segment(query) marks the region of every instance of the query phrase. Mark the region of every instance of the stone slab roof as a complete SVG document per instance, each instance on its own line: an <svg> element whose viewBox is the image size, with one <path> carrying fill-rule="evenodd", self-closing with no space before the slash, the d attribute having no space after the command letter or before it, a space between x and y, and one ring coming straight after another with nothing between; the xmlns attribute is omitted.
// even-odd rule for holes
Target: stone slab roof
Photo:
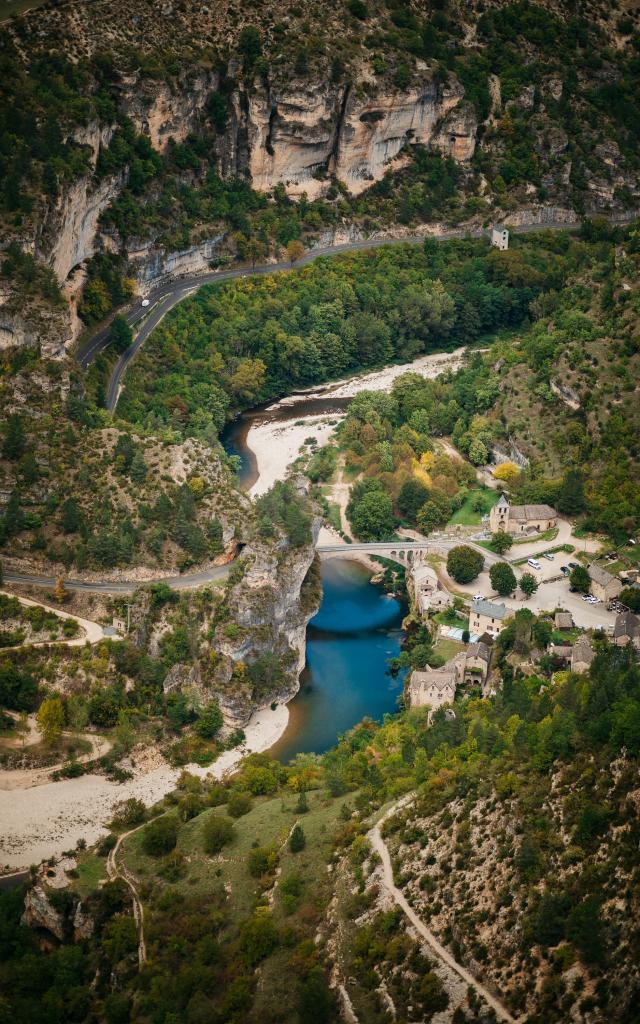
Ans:
<svg viewBox="0 0 640 1024"><path fill-rule="evenodd" d="M607 586L614 582L618 582L614 576L593 561L588 568L589 575L593 581L602 586Z"/></svg>
<svg viewBox="0 0 640 1024"><path fill-rule="evenodd" d="M559 629L569 629L573 627L573 619L570 612L557 612L555 616L555 626Z"/></svg>
<svg viewBox="0 0 640 1024"><path fill-rule="evenodd" d="M632 638L640 637L640 617L629 611L617 615L615 620L614 629L614 638L625 636Z"/></svg>
<svg viewBox="0 0 640 1024"><path fill-rule="evenodd" d="M484 600L472 601L471 608L472 613L477 612L484 616L496 619L502 619L506 617L508 611L504 604L498 604L482 599Z"/></svg>
<svg viewBox="0 0 640 1024"><path fill-rule="evenodd" d="M531 521L552 518L556 516L555 510L545 503L540 505L531 505L511 506L509 513L510 518L517 520Z"/></svg>
<svg viewBox="0 0 640 1024"><path fill-rule="evenodd" d="M467 659L472 658L478 658L485 661L488 664L490 657L490 651L488 646L484 643L479 641L479 642L467 645L466 652L465 651Z"/></svg>
<svg viewBox="0 0 640 1024"><path fill-rule="evenodd" d="M572 657L573 649L572 645L553 645L550 650L550 651L553 656L565 659L568 659Z"/></svg>
<svg viewBox="0 0 640 1024"><path fill-rule="evenodd" d="M594 657L593 647L589 638L585 636L581 636L576 641L573 647L572 660L572 664L576 662L583 662L590 665Z"/></svg>

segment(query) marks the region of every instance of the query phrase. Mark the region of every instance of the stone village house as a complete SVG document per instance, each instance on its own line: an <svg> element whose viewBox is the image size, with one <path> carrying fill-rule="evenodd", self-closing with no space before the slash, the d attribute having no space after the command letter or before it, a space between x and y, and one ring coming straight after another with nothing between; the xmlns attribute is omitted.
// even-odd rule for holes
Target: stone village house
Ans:
<svg viewBox="0 0 640 1024"><path fill-rule="evenodd" d="M629 611L618 614L616 617L613 632L613 643L617 646L626 646L631 644L638 653L640 653L640 617Z"/></svg>
<svg viewBox="0 0 640 1024"><path fill-rule="evenodd" d="M512 616L512 611L503 604L496 603L483 599L471 601L469 624L469 632L478 636L485 634L494 638L498 636L506 624L506 620Z"/></svg>
<svg viewBox="0 0 640 1024"><path fill-rule="evenodd" d="M591 581L590 589L592 595L607 604L621 594L622 586L621 581L596 563L594 561L589 565L588 570Z"/></svg>
<svg viewBox="0 0 640 1024"><path fill-rule="evenodd" d="M585 673L589 668L595 656L591 640L585 635L578 638L572 648L571 663L571 671L578 673Z"/></svg>
<svg viewBox="0 0 640 1024"><path fill-rule="evenodd" d="M529 533L543 532L556 527L558 522L557 512L547 504L512 506L503 494L498 501L491 510L489 517L490 528L493 533L504 532L513 535L525 535Z"/></svg>
<svg viewBox="0 0 640 1024"><path fill-rule="evenodd" d="M437 708L454 702L457 686L479 684L484 688L489 672L491 653L487 644L480 642L470 645L441 667L436 669L414 670L411 675L407 690L407 697L411 707L429 707L429 722Z"/></svg>
<svg viewBox="0 0 640 1024"><path fill-rule="evenodd" d="M426 615L430 612L437 612L448 608L452 603L451 595L446 591L440 582L434 569L428 565L414 562L408 580L408 584L413 593L414 600L418 610L422 615Z"/></svg>

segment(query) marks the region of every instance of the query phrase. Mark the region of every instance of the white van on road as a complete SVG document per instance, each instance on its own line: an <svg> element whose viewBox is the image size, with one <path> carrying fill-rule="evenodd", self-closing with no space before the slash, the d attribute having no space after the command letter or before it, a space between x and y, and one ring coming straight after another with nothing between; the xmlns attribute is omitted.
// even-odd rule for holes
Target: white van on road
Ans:
<svg viewBox="0 0 640 1024"><path fill-rule="evenodd" d="M527 560L527 564L533 568L537 570L541 570L541 565L539 561L533 558L528 558Z"/></svg>

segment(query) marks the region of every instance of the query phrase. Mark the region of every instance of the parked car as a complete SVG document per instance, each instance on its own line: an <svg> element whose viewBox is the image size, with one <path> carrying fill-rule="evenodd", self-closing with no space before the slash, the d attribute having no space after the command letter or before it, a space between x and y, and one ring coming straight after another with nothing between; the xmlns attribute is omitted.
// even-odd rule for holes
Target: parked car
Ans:
<svg viewBox="0 0 640 1024"><path fill-rule="evenodd" d="M552 553L546 552L542 554L544 555L542 556L549 560L552 561L554 560L554 556Z"/></svg>
<svg viewBox="0 0 640 1024"><path fill-rule="evenodd" d="M565 576L568 576L570 572L569 568L566 566L561 566L560 569L561 573Z"/></svg>
<svg viewBox="0 0 640 1024"><path fill-rule="evenodd" d="M575 562L569 562L568 564L571 570L579 567L579 563Z"/></svg>
<svg viewBox="0 0 640 1024"><path fill-rule="evenodd" d="M540 564L536 559L532 558L528 558L527 560L527 564L531 567L537 570L541 570L541 566Z"/></svg>

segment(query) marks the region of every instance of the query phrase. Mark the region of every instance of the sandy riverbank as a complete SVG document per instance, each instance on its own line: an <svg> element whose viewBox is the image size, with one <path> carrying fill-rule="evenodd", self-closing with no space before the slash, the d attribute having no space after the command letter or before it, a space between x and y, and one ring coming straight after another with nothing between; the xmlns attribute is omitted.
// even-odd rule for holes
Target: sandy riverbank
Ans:
<svg viewBox="0 0 640 1024"><path fill-rule="evenodd" d="M392 365L381 369L333 382L306 390L284 398L269 408L274 409L296 404L302 400L317 398L340 398L351 397L363 390L384 391L390 390L393 381L398 377L410 371L426 378L435 378L448 369L457 370L461 367L466 347L463 346L451 352L424 355L411 362L399 365Z"/></svg>
<svg viewBox="0 0 640 1024"><path fill-rule="evenodd" d="M363 390L388 391L396 378L407 372L416 373L425 378L435 378L449 369L456 370L461 366L465 350L461 347L450 353L437 353L423 356L411 363L383 368L364 375L349 378L292 395L268 407L264 412L264 418L251 425L245 442L255 458L257 478L248 492L253 497L263 494L277 481L285 478L288 468L298 456L307 438L314 437L319 447L327 443L341 419L347 414L343 411L324 413L303 413L296 417L296 406L306 406L315 400L342 400L351 398ZM274 414L291 409L291 418L283 419Z"/></svg>
<svg viewBox="0 0 640 1024"><path fill-rule="evenodd" d="M165 763L154 763L145 771L142 756L135 777L120 786L99 775L88 775L75 779L49 783L20 791L0 792L0 870L25 868L51 856L59 856L66 850L74 848L80 837L92 844L104 834L115 803L130 797L137 797L150 807L174 788L180 772ZM187 770L201 777L209 775L218 779L233 771L247 754L268 750L281 737L287 726L289 715L286 705L278 705L275 710L263 709L254 715L245 730L246 740L244 746L223 753L214 764L206 768L190 765Z"/></svg>

